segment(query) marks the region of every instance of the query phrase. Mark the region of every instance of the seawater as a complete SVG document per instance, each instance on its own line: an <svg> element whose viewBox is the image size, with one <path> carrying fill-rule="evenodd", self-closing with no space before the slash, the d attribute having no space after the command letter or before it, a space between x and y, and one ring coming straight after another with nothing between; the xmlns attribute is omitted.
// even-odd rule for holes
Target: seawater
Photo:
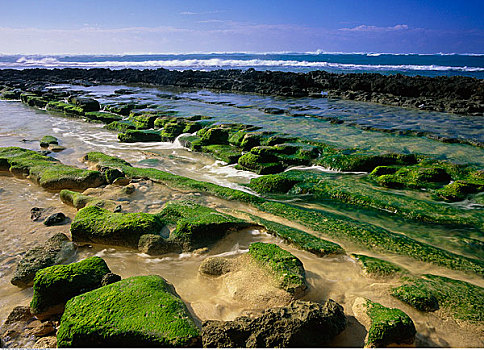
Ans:
<svg viewBox="0 0 484 350"><path fill-rule="evenodd" d="M279 53L205 53L171 54L106 55L0 55L0 68L61 68L68 67L91 68L109 68L118 69L125 68L148 69L165 68L181 70L192 69L212 70L217 69L242 69L255 68L261 70L274 70L300 72L306 72L314 70L324 70L335 73L366 72L389 74L399 73L408 75L447 76L462 75L484 79L484 55L478 54L403 54L381 53L327 53L318 51L302 53L291 52Z"/></svg>

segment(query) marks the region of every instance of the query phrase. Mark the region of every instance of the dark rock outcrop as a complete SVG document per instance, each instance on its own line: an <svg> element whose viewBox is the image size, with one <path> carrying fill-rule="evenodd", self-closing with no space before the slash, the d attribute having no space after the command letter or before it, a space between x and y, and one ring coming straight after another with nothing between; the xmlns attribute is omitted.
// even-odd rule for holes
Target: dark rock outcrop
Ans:
<svg viewBox="0 0 484 350"><path fill-rule="evenodd" d="M332 300L328 300L325 304L303 301L295 301L286 307L267 309L259 317L253 318L243 316L231 321L205 321L202 328L202 341L204 347L318 347L327 346L333 338L346 328L346 319L342 307Z"/></svg>

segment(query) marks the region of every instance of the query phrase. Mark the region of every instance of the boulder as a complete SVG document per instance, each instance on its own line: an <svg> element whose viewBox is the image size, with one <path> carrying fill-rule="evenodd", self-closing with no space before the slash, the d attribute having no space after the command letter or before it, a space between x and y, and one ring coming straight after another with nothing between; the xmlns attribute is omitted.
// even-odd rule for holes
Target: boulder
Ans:
<svg viewBox="0 0 484 350"><path fill-rule="evenodd" d="M62 212L58 212L51 215L46 218L43 223L44 225L49 226L57 225L61 224L66 220L66 216Z"/></svg>
<svg viewBox="0 0 484 350"><path fill-rule="evenodd" d="M56 348L57 346L57 338L54 336L46 336L48 337L43 337L38 340L37 341L33 346L34 350L36 347L37 349Z"/></svg>
<svg viewBox="0 0 484 350"><path fill-rule="evenodd" d="M223 257L209 257L203 260L199 268L199 272L206 275L215 276L220 276L230 272L231 268L231 260Z"/></svg>
<svg viewBox="0 0 484 350"><path fill-rule="evenodd" d="M67 302L66 306L57 335L58 347L178 347L200 346L200 334L194 320L187 310L182 300L175 296L167 282L160 276L153 275L131 277L86 293L73 298Z"/></svg>
<svg viewBox="0 0 484 350"><path fill-rule="evenodd" d="M243 316L231 321L207 321L202 324L202 341L204 347L261 347L319 347L328 346L333 338L344 330L346 326L346 319L342 307L331 299L323 304L306 301L295 301L285 307L266 309L260 316L253 318Z"/></svg>
<svg viewBox="0 0 484 350"><path fill-rule="evenodd" d="M63 313L65 302L75 296L100 287L103 277L107 274L111 272L103 259L95 256L78 262L67 265L60 265L48 267L37 272L34 281L33 288L34 292L32 300L30 304L31 311L38 319L42 320L47 318L52 315Z"/></svg>
<svg viewBox="0 0 484 350"><path fill-rule="evenodd" d="M74 241L90 242L103 244L107 244L137 248L140 237L145 234L159 234L165 226L163 221L156 215L144 213L112 213L105 209L94 206L88 206L78 211L71 225L71 234Z"/></svg>
<svg viewBox="0 0 484 350"><path fill-rule="evenodd" d="M74 258L76 251L74 244L70 241L66 235L62 233L58 233L51 237L43 244L30 249L19 262L14 276L11 281L12 284L22 288L28 287L32 285L36 272L47 267L60 264L65 263Z"/></svg>
<svg viewBox="0 0 484 350"><path fill-rule="evenodd" d="M45 148L50 146L51 145L58 145L58 140L56 137L48 135L44 136L43 136L40 141L40 147L41 147Z"/></svg>
<svg viewBox="0 0 484 350"><path fill-rule="evenodd" d="M415 340L416 330L414 323L408 315L399 309L393 308L388 308L364 298L358 297L352 307L354 314L358 321L364 325L368 332L365 341L365 347L378 347L399 346L413 344Z"/></svg>

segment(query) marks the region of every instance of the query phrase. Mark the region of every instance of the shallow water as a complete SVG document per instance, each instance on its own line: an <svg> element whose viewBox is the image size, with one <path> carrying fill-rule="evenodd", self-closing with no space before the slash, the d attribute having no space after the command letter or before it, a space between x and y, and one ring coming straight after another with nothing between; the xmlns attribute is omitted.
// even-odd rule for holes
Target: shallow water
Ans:
<svg viewBox="0 0 484 350"><path fill-rule="evenodd" d="M150 257L133 250L101 246L79 249L78 260L95 254L104 257L113 272L125 277L136 275L159 274L171 282L199 319L232 319L242 314L259 310L261 308L233 298L221 279L200 276L197 271L202 260L208 256L221 254L236 257L245 251L251 242L260 241L277 243L300 258L305 267L310 288L304 299L319 301L330 298L343 305L347 314L352 315L351 307L357 296L368 297L387 306L399 307L409 314L416 323L422 345L447 346L484 346L483 342L472 327L459 327L451 318L439 317L439 313L420 313L390 297L387 289L398 282L375 280L364 276L355 261L347 256L319 258L309 253L297 250L262 232L251 230L245 230L229 236L219 242L205 254L187 254ZM0 101L0 146L17 146L40 151L38 140L48 134L57 137L66 150L52 155L66 164L87 167L79 160L88 151L100 151L123 158L137 166L152 167L196 179L245 190L244 186L255 174L237 170L205 155L186 150L177 143L148 143L122 144L117 141L116 133L103 129L101 124L94 124L30 108L16 102ZM408 137L365 131L343 125L335 125L319 119L271 115L259 111L260 106L277 106L306 103L306 99L290 101L256 96L216 94L210 92L180 93L182 100L155 97L159 90L138 88L139 94L115 99L128 99L152 100L165 108L176 110L181 115L206 114L222 122L238 122L249 123L302 136L329 141L344 147L361 147L370 149L433 154L459 162L475 162L484 166L484 150L475 147L456 144L444 144L424 138ZM52 207L52 211L62 211L72 219L76 211L60 202L57 194L48 192L24 179L19 179L3 174L0 178L0 247L1 251L0 284L0 323L15 305L28 305L31 298L31 289L21 290L9 284L16 264L23 252L58 232L69 233L69 224L48 228L38 222L31 222L29 210L33 207ZM326 202L322 208L423 240L461 254L482 258L482 252L466 250L459 240L461 234L482 239L477 233L436 226L421 225L366 211L357 211ZM265 216L245 205L185 191L177 191L149 181L142 181L136 184L136 192L126 201L121 202L124 212L141 211L155 213L169 200L187 198L235 215L241 215L242 210ZM401 256L372 254L400 264L414 273L434 273L464 280L484 286L482 278L421 263ZM335 340L334 346L361 346L365 335L358 323L352 318L347 330ZM112 185L102 189L89 189L90 194L109 199L119 200L119 189ZM92 89L95 96L106 102L115 97L108 97L117 87L99 87ZM342 106L334 105L335 113L351 107L362 114L366 104L339 102ZM231 99L238 107L206 103L204 97L217 100ZM342 245L348 253L366 253L358 248L346 243ZM310 100L319 103L332 103L325 100ZM194 100L193 95L200 95L202 101ZM252 106L245 108L239 108L243 104ZM377 111L380 106L369 106ZM315 204L301 203L310 206Z"/></svg>

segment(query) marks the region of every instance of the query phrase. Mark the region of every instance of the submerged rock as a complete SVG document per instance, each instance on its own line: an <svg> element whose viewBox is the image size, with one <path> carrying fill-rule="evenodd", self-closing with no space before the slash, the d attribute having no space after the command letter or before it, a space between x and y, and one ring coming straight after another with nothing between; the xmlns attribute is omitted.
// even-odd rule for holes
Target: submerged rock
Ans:
<svg viewBox="0 0 484 350"><path fill-rule="evenodd" d="M12 284L22 288L28 287L32 285L36 272L47 267L60 264L65 263L74 258L76 251L75 245L71 242L65 234L59 233L51 237L43 244L30 249L20 261L17 266L14 276L11 281Z"/></svg>
<svg viewBox="0 0 484 350"><path fill-rule="evenodd" d="M364 298L359 297L355 301L352 308L356 318L364 325L368 332L365 342L365 347L378 347L399 346L413 344L415 340L416 330L414 323L408 315L399 309L393 308L388 308Z"/></svg>
<svg viewBox="0 0 484 350"><path fill-rule="evenodd" d="M230 272L231 268L231 260L223 257L207 257L201 264L199 268L200 273L212 276L219 276Z"/></svg>
<svg viewBox="0 0 484 350"><path fill-rule="evenodd" d="M100 287L103 277L107 274L111 272L103 259L95 256L78 262L67 265L61 265L49 267L38 271L35 277L33 288L34 292L32 300L30 304L31 312L38 318L42 320L47 318L52 315L62 313L66 301L75 296Z"/></svg>
<svg viewBox="0 0 484 350"><path fill-rule="evenodd" d="M58 145L58 140L57 138L53 136L47 135L48 136L43 136L40 141L40 147L46 148L50 146L51 145Z"/></svg>
<svg viewBox="0 0 484 350"><path fill-rule="evenodd" d="M321 347L329 345L332 339L346 328L346 319L342 307L331 299L323 304L305 301L296 301L285 307L266 309L259 317L251 318L243 316L231 321L207 321L202 324L202 341L204 347L284 347Z"/></svg>
<svg viewBox="0 0 484 350"><path fill-rule="evenodd" d="M58 347L179 347L200 346L200 334L195 322L182 301L170 291L170 287L161 276L152 275L150 276L140 276L128 278L73 298L67 302L57 335Z"/></svg>

